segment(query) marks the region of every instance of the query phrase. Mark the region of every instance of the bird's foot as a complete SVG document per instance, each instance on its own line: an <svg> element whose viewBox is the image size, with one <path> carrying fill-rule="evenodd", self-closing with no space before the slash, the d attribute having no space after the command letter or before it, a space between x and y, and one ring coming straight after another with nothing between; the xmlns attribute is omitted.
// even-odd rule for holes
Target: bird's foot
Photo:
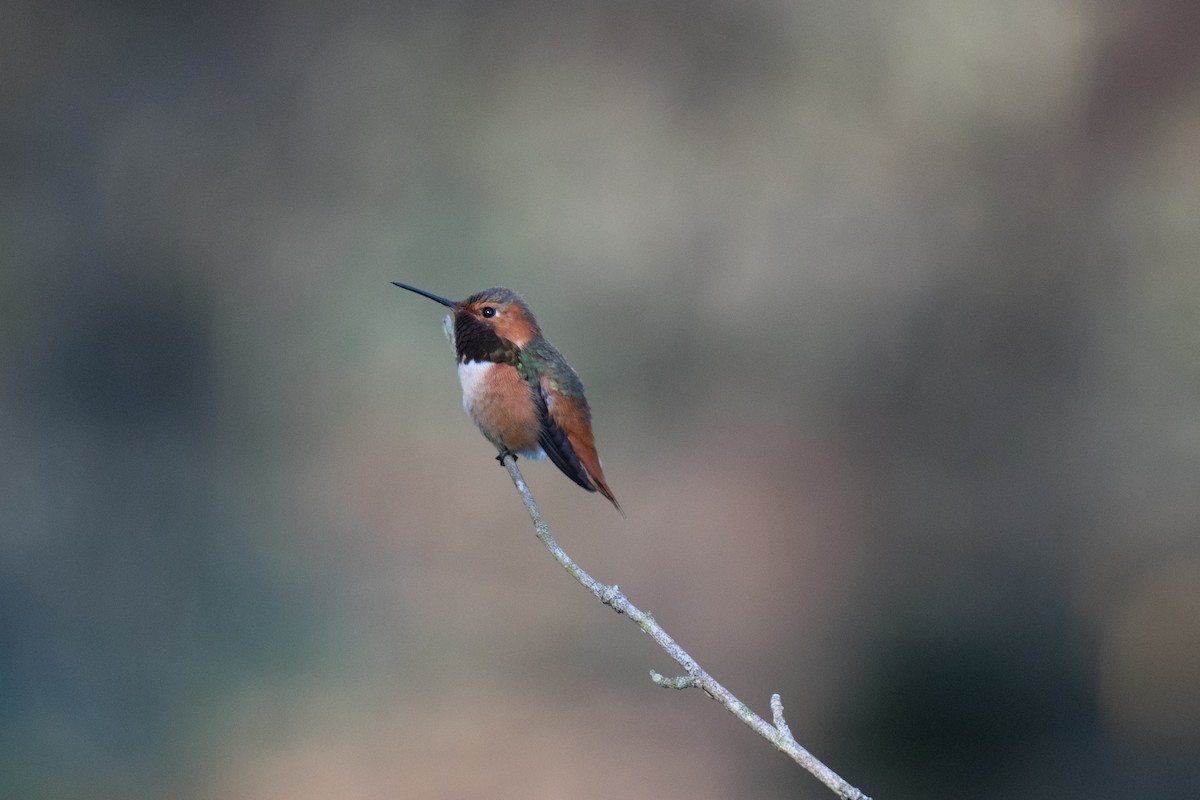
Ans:
<svg viewBox="0 0 1200 800"><path fill-rule="evenodd" d="M497 461L503 468L504 464L504 459L509 456L513 457L514 463L517 459L517 455L509 450L505 450L501 452L495 457Z"/></svg>

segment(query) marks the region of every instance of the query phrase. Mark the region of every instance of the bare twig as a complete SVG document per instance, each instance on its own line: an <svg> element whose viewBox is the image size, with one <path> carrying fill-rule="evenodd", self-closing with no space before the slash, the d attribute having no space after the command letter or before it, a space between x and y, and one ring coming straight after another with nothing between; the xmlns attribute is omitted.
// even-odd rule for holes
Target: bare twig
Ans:
<svg viewBox="0 0 1200 800"><path fill-rule="evenodd" d="M651 680L657 685L675 689L700 688L756 732L793 759L844 800L871 800L867 796L844 780L795 741L783 716L782 702L778 694L772 695L771 704L774 725L768 723L714 679L647 613L634 606L616 585L607 585L594 579L568 556L552 536L517 466L515 457L507 456L501 461L509 473L534 523L537 536L563 568L600 600L618 613L626 615L648 633L687 673L677 677L666 677L650 669Z"/></svg>

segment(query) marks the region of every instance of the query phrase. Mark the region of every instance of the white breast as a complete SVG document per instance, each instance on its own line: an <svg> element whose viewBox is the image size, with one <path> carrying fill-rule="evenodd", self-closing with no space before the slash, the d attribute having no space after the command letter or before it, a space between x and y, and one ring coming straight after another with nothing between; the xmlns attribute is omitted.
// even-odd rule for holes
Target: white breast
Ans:
<svg viewBox="0 0 1200 800"><path fill-rule="evenodd" d="M473 416L472 409L480 398L485 389L485 378L490 369L496 365L492 362L484 361L470 361L459 364L457 370L463 392L463 407L468 414Z"/></svg>

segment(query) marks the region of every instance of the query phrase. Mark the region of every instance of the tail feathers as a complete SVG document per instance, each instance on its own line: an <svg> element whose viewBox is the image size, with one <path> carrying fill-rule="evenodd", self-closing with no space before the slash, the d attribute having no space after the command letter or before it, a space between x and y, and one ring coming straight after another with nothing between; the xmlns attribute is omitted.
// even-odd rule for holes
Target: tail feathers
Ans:
<svg viewBox="0 0 1200 800"><path fill-rule="evenodd" d="M603 477L602 473L597 474L591 474L590 476L598 491L611 502L624 519L626 515L609 487Z"/></svg>
<svg viewBox="0 0 1200 800"><path fill-rule="evenodd" d="M589 427L584 430L580 430L573 440L567 439L566 446L575 458L575 463L581 465L592 485L592 490L597 491L609 500L624 518L625 514L608 484L604 475Z"/></svg>

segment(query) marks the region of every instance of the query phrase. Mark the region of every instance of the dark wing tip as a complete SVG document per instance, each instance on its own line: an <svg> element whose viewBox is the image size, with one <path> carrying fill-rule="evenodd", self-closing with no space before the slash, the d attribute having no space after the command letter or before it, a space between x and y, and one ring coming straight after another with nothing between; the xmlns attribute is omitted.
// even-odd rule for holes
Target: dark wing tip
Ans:
<svg viewBox="0 0 1200 800"><path fill-rule="evenodd" d="M566 434L549 415L545 394L540 385L534 387L534 391L540 419L539 444L553 463L566 475L578 485L590 492L598 491L575 452Z"/></svg>

